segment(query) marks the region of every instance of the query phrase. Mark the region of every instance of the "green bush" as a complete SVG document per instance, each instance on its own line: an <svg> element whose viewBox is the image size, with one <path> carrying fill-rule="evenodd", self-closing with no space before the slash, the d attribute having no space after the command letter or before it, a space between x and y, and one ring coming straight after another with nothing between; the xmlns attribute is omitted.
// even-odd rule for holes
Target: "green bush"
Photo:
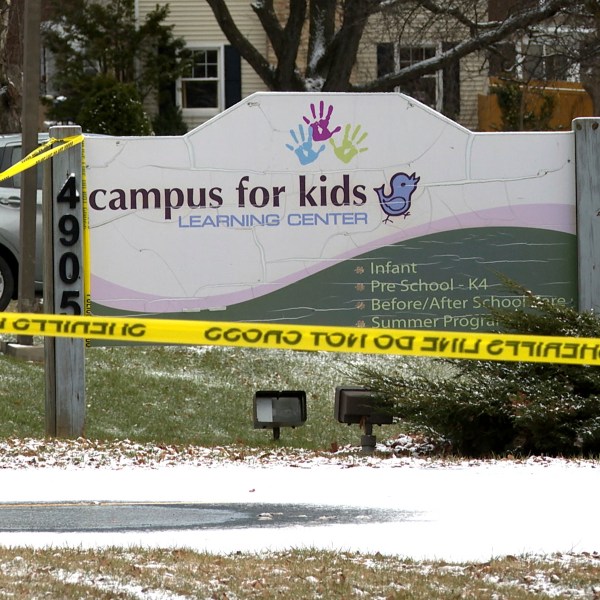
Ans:
<svg viewBox="0 0 600 600"><path fill-rule="evenodd" d="M150 122L134 85L121 83L110 77L103 77L97 76L90 80L88 93L76 117L76 121L82 128L84 132L118 136L137 135L150 135L152 131Z"/></svg>
<svg viewBox="0 0 600 600"><path fill-rule="evenodd" d="M600 453L600 370L595 366L493 361L439 359L452 367L447 375L433 380L427 373L410 370L403 364L393 373L384 373L371 368L361 368L355 372L356 382L375 391L382 397L393 403L395 415L412 425L443 437L450 443L453 452L472 457L512 454L540 454L558 456L596 455ZM492 309L491 313L506 333L600 338L600 319L592 313L580 313L572 308L553 304L548 300L535 296L521 286L507 282L511 291L525 297L527 306L522 310L511 311Z"/></svg>
<svg viewBox="0 0 600 600"><path fill-rule="evenodd" d="M502 84L491 87L490 92L497 96L498 102L502 117L502 131L542 131L551 129L550 124L555 108L555 98L540 89L533 87L528 88L522 84L514 82L503 82ZM526 100L524 89L528 89L530 100ZM533 100L536 96L539 101L537 108Z"/></svg>
<svg viewBox="0 0 600 600"><path fill-rule="evenodd" d="M182 116L182 110L173 104L170 105L164 104L157 115L152 119L152 128L155 134L160 136L175 135L184 135L188 130Z"/></svg>

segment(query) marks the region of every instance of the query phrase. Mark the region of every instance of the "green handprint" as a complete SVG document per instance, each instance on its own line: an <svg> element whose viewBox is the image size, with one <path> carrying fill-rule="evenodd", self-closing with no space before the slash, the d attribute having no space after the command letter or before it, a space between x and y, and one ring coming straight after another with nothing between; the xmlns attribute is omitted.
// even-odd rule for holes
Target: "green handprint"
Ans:
<svg viewBox="0 0 600 600"><path fill-rule="evenodd" d="M367 151L369 148L359 148L360 144L365 140L368 134L365 132L359 137L361 126L358 124L350 134L351 124L346 124L344 131L344 136L339 146L336 146L334 139L330 139L330 142L338 159L345 163L349 163L357 154Z"/></svg>

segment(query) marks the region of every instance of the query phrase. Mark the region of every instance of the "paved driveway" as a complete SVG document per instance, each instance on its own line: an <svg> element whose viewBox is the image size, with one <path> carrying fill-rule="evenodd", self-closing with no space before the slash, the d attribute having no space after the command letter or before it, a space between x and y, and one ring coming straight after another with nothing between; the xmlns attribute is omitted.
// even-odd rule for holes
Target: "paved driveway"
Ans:
<svg viewBox="0 0 600 600"><path fill-rule="evenodd" d="M42 468L0 469L0 508L4 531L0 531L0 545L63 545L90 547L132 545L191 548L219 553L264 551L303 547L382 553L413 557L455 560L484 560L507 554L600 551L600 521L597 517L597 500L600 496L600 463L594 461L577 462L546 460L439 463L433 461L389 459L370 463L326 463L249 465L245 463L220 463L201 466L170 466L147 468Z"/></svg>

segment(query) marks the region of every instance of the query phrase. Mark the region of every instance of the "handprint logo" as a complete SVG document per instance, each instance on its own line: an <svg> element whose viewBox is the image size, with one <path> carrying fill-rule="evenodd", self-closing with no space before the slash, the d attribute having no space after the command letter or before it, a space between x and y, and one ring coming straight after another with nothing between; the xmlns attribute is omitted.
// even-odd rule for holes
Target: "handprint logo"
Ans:
<svg viewBox="0 0 600 600"><path fill-rule="evenodd" d="M355 125L347 124L344 129L343 139L337 144L333 136L341 131L342 127L338 126L333 127L330 123L334 108L333 105L326 106L324 100L317 103L310 103L310 111L311 115L302 117L306 126L299 124L297 130L289 130L294 144L287 142L286 147L294 152L302 166L315 162L326 146L322 145L315 149L312 142L320 142L329 141L338 160L347 164L360 153L366 152L368 148L362 146L368 134L361 130L361 125Z"/></svg>
<svg viewBox="0 0 600 600"><path fill-rule="evenodd" d="M332 138L330 142L338 159L345 163L349 163L357 154L364 152L369 149L365 147L361 148L360 145L366 138L368 133L364 132L359 136L362 127L358 124L351 133L351 124L346 124L344 131L344 135L341 143L338 146Z"/></svg>
<svg viewBox="0 0 600 600"><path fill-rule="evenodd" d="M310 107L311 109L312 121L306 115L302 118L311 129L314 141L325 141L331 138L336 133L341 130L341 126L336 127L332 132L330 129L330 121L334 106L330 104L325 115L325 106L323 101L320 101L318 115L315 104L311 103Z"/></svg>
<svg viewBox="0 0 600 600"><path fill-rule="evenodd" d="M307 128L308 134L306 138L305 129L301 124L298 127L298 136L294 130L290 130L290 134L295 145L290 144L286 144L287 148L295 153L302 165L307 165L315 161L321 152L325 149L325 145L321 145L316 151L313 147L313 128Z"/></svg>

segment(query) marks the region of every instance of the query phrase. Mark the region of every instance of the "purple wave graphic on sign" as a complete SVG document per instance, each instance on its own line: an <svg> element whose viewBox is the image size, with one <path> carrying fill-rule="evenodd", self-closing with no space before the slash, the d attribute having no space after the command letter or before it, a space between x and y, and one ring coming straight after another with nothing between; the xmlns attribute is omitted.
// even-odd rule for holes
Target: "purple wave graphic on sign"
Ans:
<svg viewBox="0 0 600 600"><path fill-rule="evenodd" d="M399 229L387 236L360 246L324 261L318 261L296 272L272 282L266 282L256 286L251 286L241 291L209 297L189 297L171 298L141 292L124 287L92 274L92 300L96 303L110 308L144 313L177 312L210 309L216 307L224 307L254 299L273 292L303 279L328 267L371 251L402 241L445 231L475 227L507 227L514 226L544 229L575 235L575 211L571 204L556 205L544 204L524 205L491 208L445 218L405 229Z"/></svg>

